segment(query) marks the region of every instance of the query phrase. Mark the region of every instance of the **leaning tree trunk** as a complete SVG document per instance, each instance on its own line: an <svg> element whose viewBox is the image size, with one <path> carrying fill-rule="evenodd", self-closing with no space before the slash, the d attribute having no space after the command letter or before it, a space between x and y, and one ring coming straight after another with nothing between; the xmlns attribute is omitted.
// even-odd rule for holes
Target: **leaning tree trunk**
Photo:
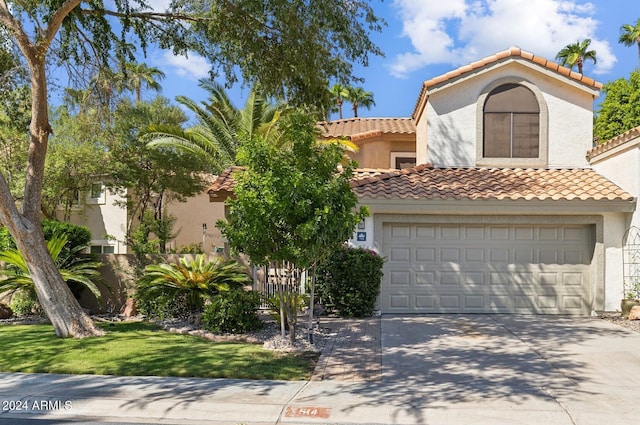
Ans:
<svg viewBox="0 0 640 425"><path fill-rule="evenodd" d="M103 331L97 328L86 312L82 309L69 288L62 278L57 267L49 254L40 227L31 232L18 232L15 236L17 246L22 253L31 274L39 303L51 322L58 337L74 337L78 338L103 335Z"/></svg>
<svg viewBox="0 0 640 425"><path fill-rule="evenodd" d="M103 335L103 331L99 329L82 309L61 276L47 249L41 225L41 199L48 140L51 130L49 123L45 66L47 42L54 38L52 34L42 40L42 44L30 44L25 34L16 29L16 39L27 61L31 75L32 105L32 118L29 137L29 149L24 196L22 203L22 213L18 210L4 178L0 178L0 222L8 228L24 258L33 280L36 293L42 308L51 321L58 337L82 337ZM51 24L60 25L63 18L62 14L53 18ZM80 1L68 1L65 5L70 11Z"/></svg>

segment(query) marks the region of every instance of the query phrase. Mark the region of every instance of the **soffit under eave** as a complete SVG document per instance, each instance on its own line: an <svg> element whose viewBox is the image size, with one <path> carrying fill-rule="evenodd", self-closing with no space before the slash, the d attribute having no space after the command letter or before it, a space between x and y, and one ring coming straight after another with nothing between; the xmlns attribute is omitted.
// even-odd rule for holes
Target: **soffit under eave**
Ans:
<svg viewBox="0 0 640 425"><path fill-rule="evenodd" d="M464 199L459 200L391 198L375 198L358 196L359 205L368 205L372 213L400 213L423 214L474 214L508 215L517 214L540 215L575 215L613 213L633 213L636 208L636 199L626 200L536 200L494 200L478 199L474 200Z"/></svg>

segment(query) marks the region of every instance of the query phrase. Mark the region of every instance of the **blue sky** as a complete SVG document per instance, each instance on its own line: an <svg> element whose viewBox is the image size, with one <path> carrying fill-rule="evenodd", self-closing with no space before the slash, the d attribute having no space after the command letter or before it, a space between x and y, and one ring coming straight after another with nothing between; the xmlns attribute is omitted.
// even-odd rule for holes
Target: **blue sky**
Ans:
<svg viewBox="0 0 640 425"><path fill-rule="evenodd" d="M627 47L618 43L621 24L634 24L640 16L640 0L430 0L370 0L374 9L388 24L381 33L373 33L372 38L385 52L385 58L372 57L368 67L356 67L355 74L365 79L362 88L373 93L376 105L369 110L359 110L359 117L407 117L411 115L423 82L458 67L514 46L552 60L560 49L570 43L587 38L592 39L591 48L597 51L597 65L587 61L584 68L585 74L603 83L628 76L638 65L638 46ZM161 69L168 76L162 82L162 94L172 100L178 95L185 95L196 100L206 99L206 93L198 87L198 79L206 77L209 66L202 58L192 55L187 59L173 56L168 52L152 49L146 62ZM247 90L237 87L232 90L232 97L239 107L243 105ZM167 0L150 1L157 10L168 4ZM346 104L344 118L352 117L352 112ZM146 93L148 99L153 93Z"/></svg>

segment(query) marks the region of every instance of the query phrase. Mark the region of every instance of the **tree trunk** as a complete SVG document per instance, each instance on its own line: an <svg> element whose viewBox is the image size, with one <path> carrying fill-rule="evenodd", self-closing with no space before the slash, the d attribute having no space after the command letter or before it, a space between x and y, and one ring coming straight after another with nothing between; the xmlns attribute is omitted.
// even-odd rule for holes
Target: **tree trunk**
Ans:
<svg viewBox="0 0 640 425"><path fill-rule="evenodd" d="M275 263L276 283L277 291L279 303L280 325L281 329L281 336L284 338L286 335L286 322L285 305L285 301L283 292L283 287L280 274L281 273L280 269L281 265L278 261ZM268 280L268 270L267 272L267 282Z"/></svg>
<svg viewBox="0 0 640 425"><path fill-rule="evenodd" d="M32 120L30 124L29 150L24 197L22 204L22 212L19 212L4 179L0 178L0 221L8 228L24 258L33 280L36 293L42 308L51 321L58 337L82 337L103 335L103 331L97 328L88 315L83 311L60 274L47 249L41 225L41 202L45 160L51 128L49 124L46 74L45 69L46 51L48 46L46 38L41 45L33 45L27 42L25 34L17 33L16 37L28 63L31 76L32 104ZM63 17L56 15L50 24L60 25ZM79 2L69 1L64 5L71 9Z"/></svg>
<svg viewBox="0 0 640 425"><path fill-rule="evenodd" d="M82 338L92 336L99 336L105 333L97 327L88 315L80 306L67 285L62 278L46 247L45 241L39 223L29 232L22 231L14 235L18 247L24 257L34 282L35 289L40 305L53 325L56 335L63 338L70 337Z"/></svg>
<svg viewBox="0 0 640 425"><path fill-rule="evenodd" d="M309 306L309 314L308 331L308 335L309 341L312 345L314 343L313 326L314 313L315 297L315 288L317 265L314 263L311 270L312 275L311 278L311 282Z"/></svg>

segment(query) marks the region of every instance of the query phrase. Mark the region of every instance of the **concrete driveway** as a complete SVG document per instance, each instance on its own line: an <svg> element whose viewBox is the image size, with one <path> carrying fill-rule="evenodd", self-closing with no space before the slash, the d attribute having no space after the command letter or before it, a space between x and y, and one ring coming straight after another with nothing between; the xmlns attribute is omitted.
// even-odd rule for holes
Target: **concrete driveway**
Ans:
<svg viewBox="0 0 640 425"><path fill-rule="evenodd" d="M640 387L640 335L609 323L599 318L507 315L434 315L428 316L383 317L381 324L383 389L394 394L394 401L399 405L398 415L408 415L422 423L552 424L618 424L635 423L639 414L637 404Z"/></svg>
<svg viewBox="0 0 640 425"><path fill-rule="evenodd" d="M232 425L243 424L404 424L450 425L454 424L519 425L615 425L637 423L640 368L640 335L597 318L505 315L430 315L381 318L342 322L327 363L335 361L346 367L351 363L366 379L299 381L295 382L143 377L119 377L0 373L0 423L66 423L70 421L133 423ZM48 401L49 410L33 409L34 402ZM28 409L12 409L12 401L19 401L18 406L29 405Z"/></svg>

